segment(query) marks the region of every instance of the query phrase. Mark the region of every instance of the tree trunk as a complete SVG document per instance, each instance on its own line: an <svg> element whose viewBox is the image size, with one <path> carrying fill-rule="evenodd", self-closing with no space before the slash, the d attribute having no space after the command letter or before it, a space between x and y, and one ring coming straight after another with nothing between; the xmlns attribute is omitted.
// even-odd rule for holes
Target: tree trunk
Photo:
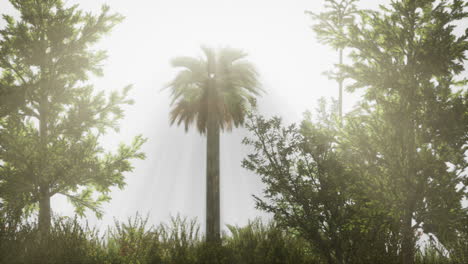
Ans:
<svg viewBox="0 0 468 264"><path fill-rule="evenodd" d="M406 173L407 175L406 184L408 188L406 195L407 196L404 205L402 224L402 249L401 253L402 257L402 264L414 264L415 239L414 232L412 225L412 221L415 208L417 189L417 170L415 166L417 162L416 154L415 123L413 118L407 121L408 124L406 129L408 130L406 134L408 138L406 149L408 159ZM409 109L408 113L414 113L416 110L410 102L408 108ZM409 98L413 98L413 92L410 92Z"/></svg>
<svg viewBox="0 0 468 264"><path fill-rule="evenodd" d="M47 109L48 103L47 98L43 98L40 102L40 109L39 128L41 144L42 160L40 166L39 164L40 169L39 174L40 176L38 180L39 188L39 229L40 234L43 239L48 236L50 230L51 216L50 196L49 183L47 177L44 173L44 166L47 162L47 123L48 119L47 114Z"/></svg>
<svg viewBox="0 0 468 264"><path fill-rule="evenodd" d="M404 127L403 137L407 138L403 147L403 149L406 154L406 164L404 164L406 177L405 181L406 195L403 211L402 226L401 228L402 238L401 252L402 264L413 264L414 262L415 241L414 232L412 225L412 221L415 208L416 199L418 182L416 163L417 165L416 138L416 124L414 114L416 110L412 101L414 97L414 88L409 90L409 95L407 95L408 101L406 104L407 112L407 116L405 121L406 125ZM417 85L413 83L412 87L417 87Z"/></svg>
<svg viewBox="0 0 468 264"><path fill-rule="evenodd" d="M413 264L414 262L414 236L412 226L412 214L413 213L408 210L406 210L403 220L402 233L402 249L401 253L402 259L402 264Z"/></svg>
<svg viewBox="0 0 468 264"><path fill-rule="evenodd" d="M47 236L50 230L51 216L50 195L49 188L48 184L41 184L40 187L39 211L39 229L40 233L43 238Z"/></svg>
<svg viewBox="0 0 468 264"><path fill-rule="evenodd" d="M343 78L340 72L339 81L339 114L340 122L341 122L343 114ZM343 51L342 47L339 51L339 65L342 65L343 63Z"/></svg>
<svg viewBox="0 0 468 264"><path fill-rule="evenodd" d="M207 150L206 183L206 238L208 242L214 242L216 243L220 241L220 179L219 175L220 169L220 163L219 159L220 155L220 133L218 125L212 116L212 111L208 114L212 117L208 117L207 140Z"/></svg>

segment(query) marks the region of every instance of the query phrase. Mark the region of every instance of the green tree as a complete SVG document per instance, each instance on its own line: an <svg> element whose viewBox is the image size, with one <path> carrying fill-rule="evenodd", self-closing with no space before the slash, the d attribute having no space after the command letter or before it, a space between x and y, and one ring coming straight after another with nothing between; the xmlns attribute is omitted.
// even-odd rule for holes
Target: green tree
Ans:
<svg viewBox="0 0 468 264"><path fill-rule="evenodd" d="M50 200L53 195L60 194L66 196L75 207L77 213L82 214L86 207L101 215L99 204L109 200L110 186L124 187L124 173L133 170L129 160L135 158L142 159L145 155L138 150L145 140L140 136L136 137L132 145L121 144L116 153L107 153L99 144L99 139L109 129L118 129L117 121L123 117L123 106L133 102L126 97L131 86L126 87L122 92L112 92L108 97L102 92L95 92L92 85L87 83L89 74L102 75L102 63L106 56L105 51L96 51L91 46L124 18L117 14L109 14L109 6L103 6L100 15L80 12L77 5L66 8L61 0L27 1L13 0L9 1L20 14L20 19L16 20L10 15L3 15L6 26L0 32L0 61L2 101L6 101L6 96L12 96L17 99L0 120L0 192L5 206L18 204L32 208L39 204L39 228L45 236L50 230L51 213Z"/></svg>
<svg viewBox="0 0 468 264"><path fill-rule="evenodd" d="M249 105L254 99L261 92L256 71L252 64L245 60L247 54L238 49L224 48L218 50L202 47L204 57L200 58L184 57L179 57L172 60L172 66L183 68L168 85L171 90L172 102L171 123L184 124L186 131L192 122L196 123L198 131L202 134L206 134L207 139L206 204L206 235L208 241L218 241L220 237L219 165L220 131L226 130L230 131L232 127L242 125Z"/></svg>
<svg viewBox="0 0 468 264"><path fill-rule="evenodd" d="M466 210L462 209L461 201L466 192L466 175L467 161L466 156L468 133L468 94L465 87L466 81L457 80L464 67L468 45L468 30L457 37L454 32L456 22L467 18L468 3L463 1L403 0L393 1L388 7L382 6L380 11L361 13L359 23L350 26L343 36L346 47L350 48L352 63L341 67L345 77L353 81L348 90L364 89L364 94L360 110L346 120L346 133L342 140L343 148L354 151L354 160L350 160L349 165L363 174L368 180L364 187L374 194L373 202L382 204L400 225L398 233L401 249L401 264L413 263L418 229L422 228L424 232L435 234L444 245L455 238L457 222L466 217Z"/></svg>
<svg viewBox="0 0 468 264"><path fill-rule="evenodd" d="M338 51L339 55L339 65L343 65L343 51L346 45L343 36L347 27L348 26L353 23L355 15L358 13L355 3L359 0L325 0L325 7L328 11L317 14L310 11L304 11L314 20L318 22L312 26L312 30L316 33L319 41L330 46ZM340 72L335 76L330 76L338 81L339 87L339 115L341 119L343 115L343 87L344 77Z"/></svg>
<svg viewBox="0 0 468 264"><path fill-rule="evenodd" d="M262 198L254 196L257 208L273 214L275 220L284 227L294 231L309 242L318 255L328 264L360 263L393 263L397 255L397 243L391 240L393 220L382 210L378 210L370 204L366 193L362 193L361 180L358 171L349 170L346 161L347 152L342 150L338 141L338 124L330 113L335 111L326 110L323 100L317 115L318 122L313 122L310 116L303 121L300 127L296 125L283 126L280 118L266 119L257 115L251 115L246 125L252 136L244 139L243 143L253 147L253 152L242 162L244 167L258 174L265 185Z"/></svg>

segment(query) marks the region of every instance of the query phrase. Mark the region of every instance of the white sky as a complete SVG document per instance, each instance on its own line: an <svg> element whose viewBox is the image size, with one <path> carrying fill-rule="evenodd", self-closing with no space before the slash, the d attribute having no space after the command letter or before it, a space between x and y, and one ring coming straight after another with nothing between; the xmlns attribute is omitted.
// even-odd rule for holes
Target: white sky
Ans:
<svg viewBox="0 0 468 264"><path fill-rule="evenodd" d="M185 133L183 127L169 126L169 93L159 91L177 72L169 66L169 59L178 56L196 56L200 54L200 45L229 46L242 49L249 53L248 59L257 66L266 95L258 99L261 112L267 115L281 115L288 122L299 121L304 111L316 107L317 98L337 96L337 85L321 73L330 69L337 60L336 52L316 42L315 34L310 30L311 20L304 14L304 10L322 11L323 0L152 0L80 0L67 0L68 4L80 3L80 9L97 11L102 4L108 3L113 11L126 15L126 20L115 28L111 35L104 37L98 47L108 51L109 58L106 62L104 78L92 80L96 88L119 89L128 84L135 84L131 94L136 104L127 109L125 118L121 123L121 133L107 136L102 144L111 148L122 141L130 142L133 135L142 134L149 139L142 149L147 155L147 160L134 162L135 171L127 175L127 186L123 191L117 190L112 193L112 201L103 206L105 213L102 220L96 220L92 213L88 213L90 222L99 226L113 224L113 219L124 220L138 211L143 214L150 213L150 221L154 224L168 220L169 216L179 213L183 216L197 217L202 225L204 221L205 199L205 139L196 133L195 128ZM265 215L255 209L251 194L260 194L262 186L257 176L241 168L241 160L248 154L248 149L241 145L242 138L247 135L245 129L238 129L221 136L221 223L244 225L248 219ZM72 215L73 211L64 198L55 197L52 202L53 211L60 214ZM361 0L361 7L375 9L379 3L389 3L384 0ZM352 107L358 96L345 93L344 111ZM1 0L0 13L14 13L6 0Z"/></svg>

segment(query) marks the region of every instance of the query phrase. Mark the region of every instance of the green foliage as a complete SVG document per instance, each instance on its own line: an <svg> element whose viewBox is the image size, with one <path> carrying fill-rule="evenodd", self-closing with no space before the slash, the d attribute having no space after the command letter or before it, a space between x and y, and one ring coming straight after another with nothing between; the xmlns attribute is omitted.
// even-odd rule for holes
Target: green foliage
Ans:
<svg viewBox="0 0 468 264"><path fill-rule="evenodd" d="M354 23L354 20L358 13L365 11L358 11L358 10L355 4L358 0L325 0L325 5L326 11L318 14L308 11L304 12L307 14L316 22L312 27L312 29L316 34L319 41L332 47L338 50L339 54L339 61L338 68L343 64L343 51L346 45L346 40L345 35L348 27ZM339 117L343 118L343 91L344 77L342 72L335 73L327 71L325 73L329 78L338 81L339 93L338 99L339 103Z"/></svg>
<svg viewBox="0 0 468 264"><path fill-rule="evenodd" d="M138 214L133 219L129 217L127 223L115 222L114 228L108 231L107 242L105 247L107 251L109 263L159 263L162 257L160 253L159 253L161 245L159 241L159 233L152 228L147 226L148 217L144 218Z"/></svg>
<svg viewBox="0 0 468 264"><path fill-rule="evenodd" d="M10 0L11 4L21 13L19 21L8 15L3 16L6 25L0 32L0 88L1 101L15 103L2 105L1 109L0 130L0 197L3 201L3 208L36 209L38 201L42 203L57 194L65 195L75 207L78 214L82 216L85 209L90 209L101 217L100 205L109 199L110 188L114 186L121 188L125 185L124 174L133 170L130 159L144 159L144 154L138 151L146 140L138 135L131 145L121 145L116 152L106 152L99 144L100 138L110 129L118 131L117 121L123 117L123 107L133 103L127 96L131 87L127 86L122 92L115 91L106 96L104 92L96 92L91 85L87 83L90 74L102 75L102 65L106 56L106 52L93 49L93 45L124 18L120 15L110 13L108 6L103 6L100 13L96 15L79 11L77 6L66 7L61 0L29 1ZM47 211L47 202L41 207L41 211Z"/></svg>
<svg viewBox="0 0 468 264"><path fill-rule="evenodd" d="M242 141L254 149L243 162L244 167L257 173L265 184L263 198L255 197L257 208L272 213L275 219L281 226L294 231L301 237L310 243L314 252L329 263L391 263L396 261L398 247L397 242L393 240L395 224L385 212L376 210L368 197L362 196L359 172L349 169L345 161L346 152L340 149L340 144L337 140L339 134L337 121L322 102L317 115L319 122L313 122L310 114L298 128L295 124L284 127L280 118L274 117L268 120L258 115L252 114L246 126L253 136Z"/></svg>
<svg viewBox="0 0 468 264"><path fill-rule="evenodd" d="M105 252L102 247L102 240L97 231L86 226L82 227L76 219L59 218L54 220L49 235L46 240L39 240L39 231L37 225L33 223L25 223L14 226L6 225L4 221L0 219L0 263L49 263L53 264L66 263L100 263L104 260Z"/></svg>
<svg viewBox="0 0 468 264"><path fill-rule="evenodd" d="M159 230L162 243L164 243L167 256L171 256L171 263L195 263L197 255L196 250L199 247L202 240L199 230L199 224L194 220L189 220L178 216L171 219L170 225L161 224L158 229Z"/></svg>
<svg viewBox="0 0 468 264"><path fill-rule="evenodd" d="M319 14L309 11L304 12L317 22L311 28L316 34L319 41L336 49L343 49L345 45L345 40L344 35L348 26L354 22L355 17L359 12L357 9L355 3L359 0L325 0L325 5L326 11Z"/></svg>
<svg viewBox="0 0 468 264"><path fill-rule="evenodd" d="M413 263L419 229L436 236L449 253L452 246L456 248L451 255L455 261L458 252L463 249L467 209L462 207L461 200L466 197L467 179L466 169L468 165L466 157L468 134L468 93L466 89L466 80L458 80L464 69L468 47L468 30L457 36L454 32L456 23L468 17L466 1L405 0L393 1L387 6L381 6L379 11L358 12L356 22L347 24L339 31L328 25L335 25L340 12L336 11L344 7L331 0L331 12L313 16L320 21L315 27L320 40L335 48L346 48L350 50L351 64L340 66L340 75L352 81L347 88L351 92L362 88L364 95L358 108L348 116L337 140L342 153L342 161L348 170L358 173L356 187L352 192L355 200L364 202L361 206L368 214L387 215L390 229L385 233L392 237L402 263Z"/></svg>
<svg viewBox="0 0 468 264"><path fill-rule="evenodd" d="M250 222L244 227L232 226L228 225L231 236L225 238L228 246L234 254L232 259L234 263L257 264L264 264L311 263L319 263L319 258L312 253L307 243L303 240L283 229L273 222L266 224L262 223L259 219Z"/></svg>
<svg viewBox="0 0 468 264"><path fill-rule="evenodd" d="M272 222L264 224L259 219L249 222L245 227L229 226L229 235L223 236L221 245L205 243L198 232L198 225L194 220L190 221L178 216L172 219L169 224L161 224L156 227L148 225L148 217L143 217L138 214L124 222L116 222L105 234L80 223L77 219L63 218L54 218L50 234L46 243L38 244L39 231L36 224L24 222L13 227L6 224L8 218L1 216L0 221L0 263L11 264L64 263L105 264L162 264L166 263L183 264L204 264L208 263L225 264L247 264L251 263L260 264L264 263L299 264L323 264L328 263L311 249L308 243L294 234L291 230L287 230ZM460 264L465 262L461 259L449 258L440 253L440 249L431 247L417 253L415 264ZM375 261L365 260L346 263L399 263L382 259Z"/></svg>
<svg viewBox="0 0 468 264"><path fill-rule="evenodd" d="M460 223L466 220L467 211L462 208L461 200L466 194L466 169L468 164L466 156L468 133L468 93L465 87L457 88L460 83L457 78L464 69L463 63L468 49L468 31L459 36L454 35L454 22L468 17L466 10L468 3L456 0L450 3L446 1L395 1L388 7L383 7L381 12L362 13L359 23L351 26L346 38L347 47L351 49L352 64L341 67L345 75L353 81L348 90L364 89L364 97L359 110L347 119L346 135L342 138L343 148L354 151L354 158L349 160L349 165L362 173L367 180L366 188L377 204L402 224L398 233L401 237L403 254L409 263L417 237L415 231L421 227L425 233L435 234L441 243L448 246L449 241L457 241L460 231Z"/></svg>
<svg viewBox="0 0 468 264"><path fill-rule="evenodd" d="M7 226L4 221L7 218L0 218L0 263L10 264L19 263L27 264L44 263L51 263L128 264L161 264L165 263L184 264L208 264L279 263L311 264L319 263L313 255L309 253L308 246L304 241L284 231L273 224L262 224L259 219L250 223L245 227L228 227L233 235L223 237L222 244L205 243L199 232L199 227L196 221L177 216L168 224L161 224L155 227L148 225L148 219L137 214L134 218L130 218L127 222L116 222L103 236L96 230L79 224L78 220L64 218L54 219L50 235L45 243L38 245L38 228L36 224L23 223L14 227Z"/></svg>

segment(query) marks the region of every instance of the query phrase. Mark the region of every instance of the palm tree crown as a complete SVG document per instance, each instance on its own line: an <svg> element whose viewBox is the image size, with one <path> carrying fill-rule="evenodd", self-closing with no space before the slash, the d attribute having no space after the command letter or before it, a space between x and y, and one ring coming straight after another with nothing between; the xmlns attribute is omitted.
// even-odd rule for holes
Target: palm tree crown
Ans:
<svg viewBox="0 0 468 264"><path fill-rule="evenodd" d="M197 128L200 133L205 134L208 126L208 117L212 118L221 130L229 130L243 124L247 107L261 91L257 77L257 72L252 64L245 60L247 54L240 50L231 48L222 48L218 50L202 46L204 57L200 58L184 57L178 57L172 60L172 66L183 68L168 86L172 92L172 98L171 124L177 122L177 126L184 122L186 132L191 122L196 122Z"/></svg>
<svg viewBox="0 0 468 264"><path fill-rule="evenodd" d="M199 132L206 135L207 139L206 178L206 238L208 242L220 243L220 139L220 130L231 130L233 126L237 127L243 124L248 105L252 103L255 97L260 91L256 71L252 64L244 60L247 54L238 49L225 48L214 50L206 47L202 47L205 56L201 58L179 57L171 61L173 66L183 68L167 87L172 89L172 99L171 124L177 122L178 125L184 123L186 131L191 123L196 122Z"/></svg>

